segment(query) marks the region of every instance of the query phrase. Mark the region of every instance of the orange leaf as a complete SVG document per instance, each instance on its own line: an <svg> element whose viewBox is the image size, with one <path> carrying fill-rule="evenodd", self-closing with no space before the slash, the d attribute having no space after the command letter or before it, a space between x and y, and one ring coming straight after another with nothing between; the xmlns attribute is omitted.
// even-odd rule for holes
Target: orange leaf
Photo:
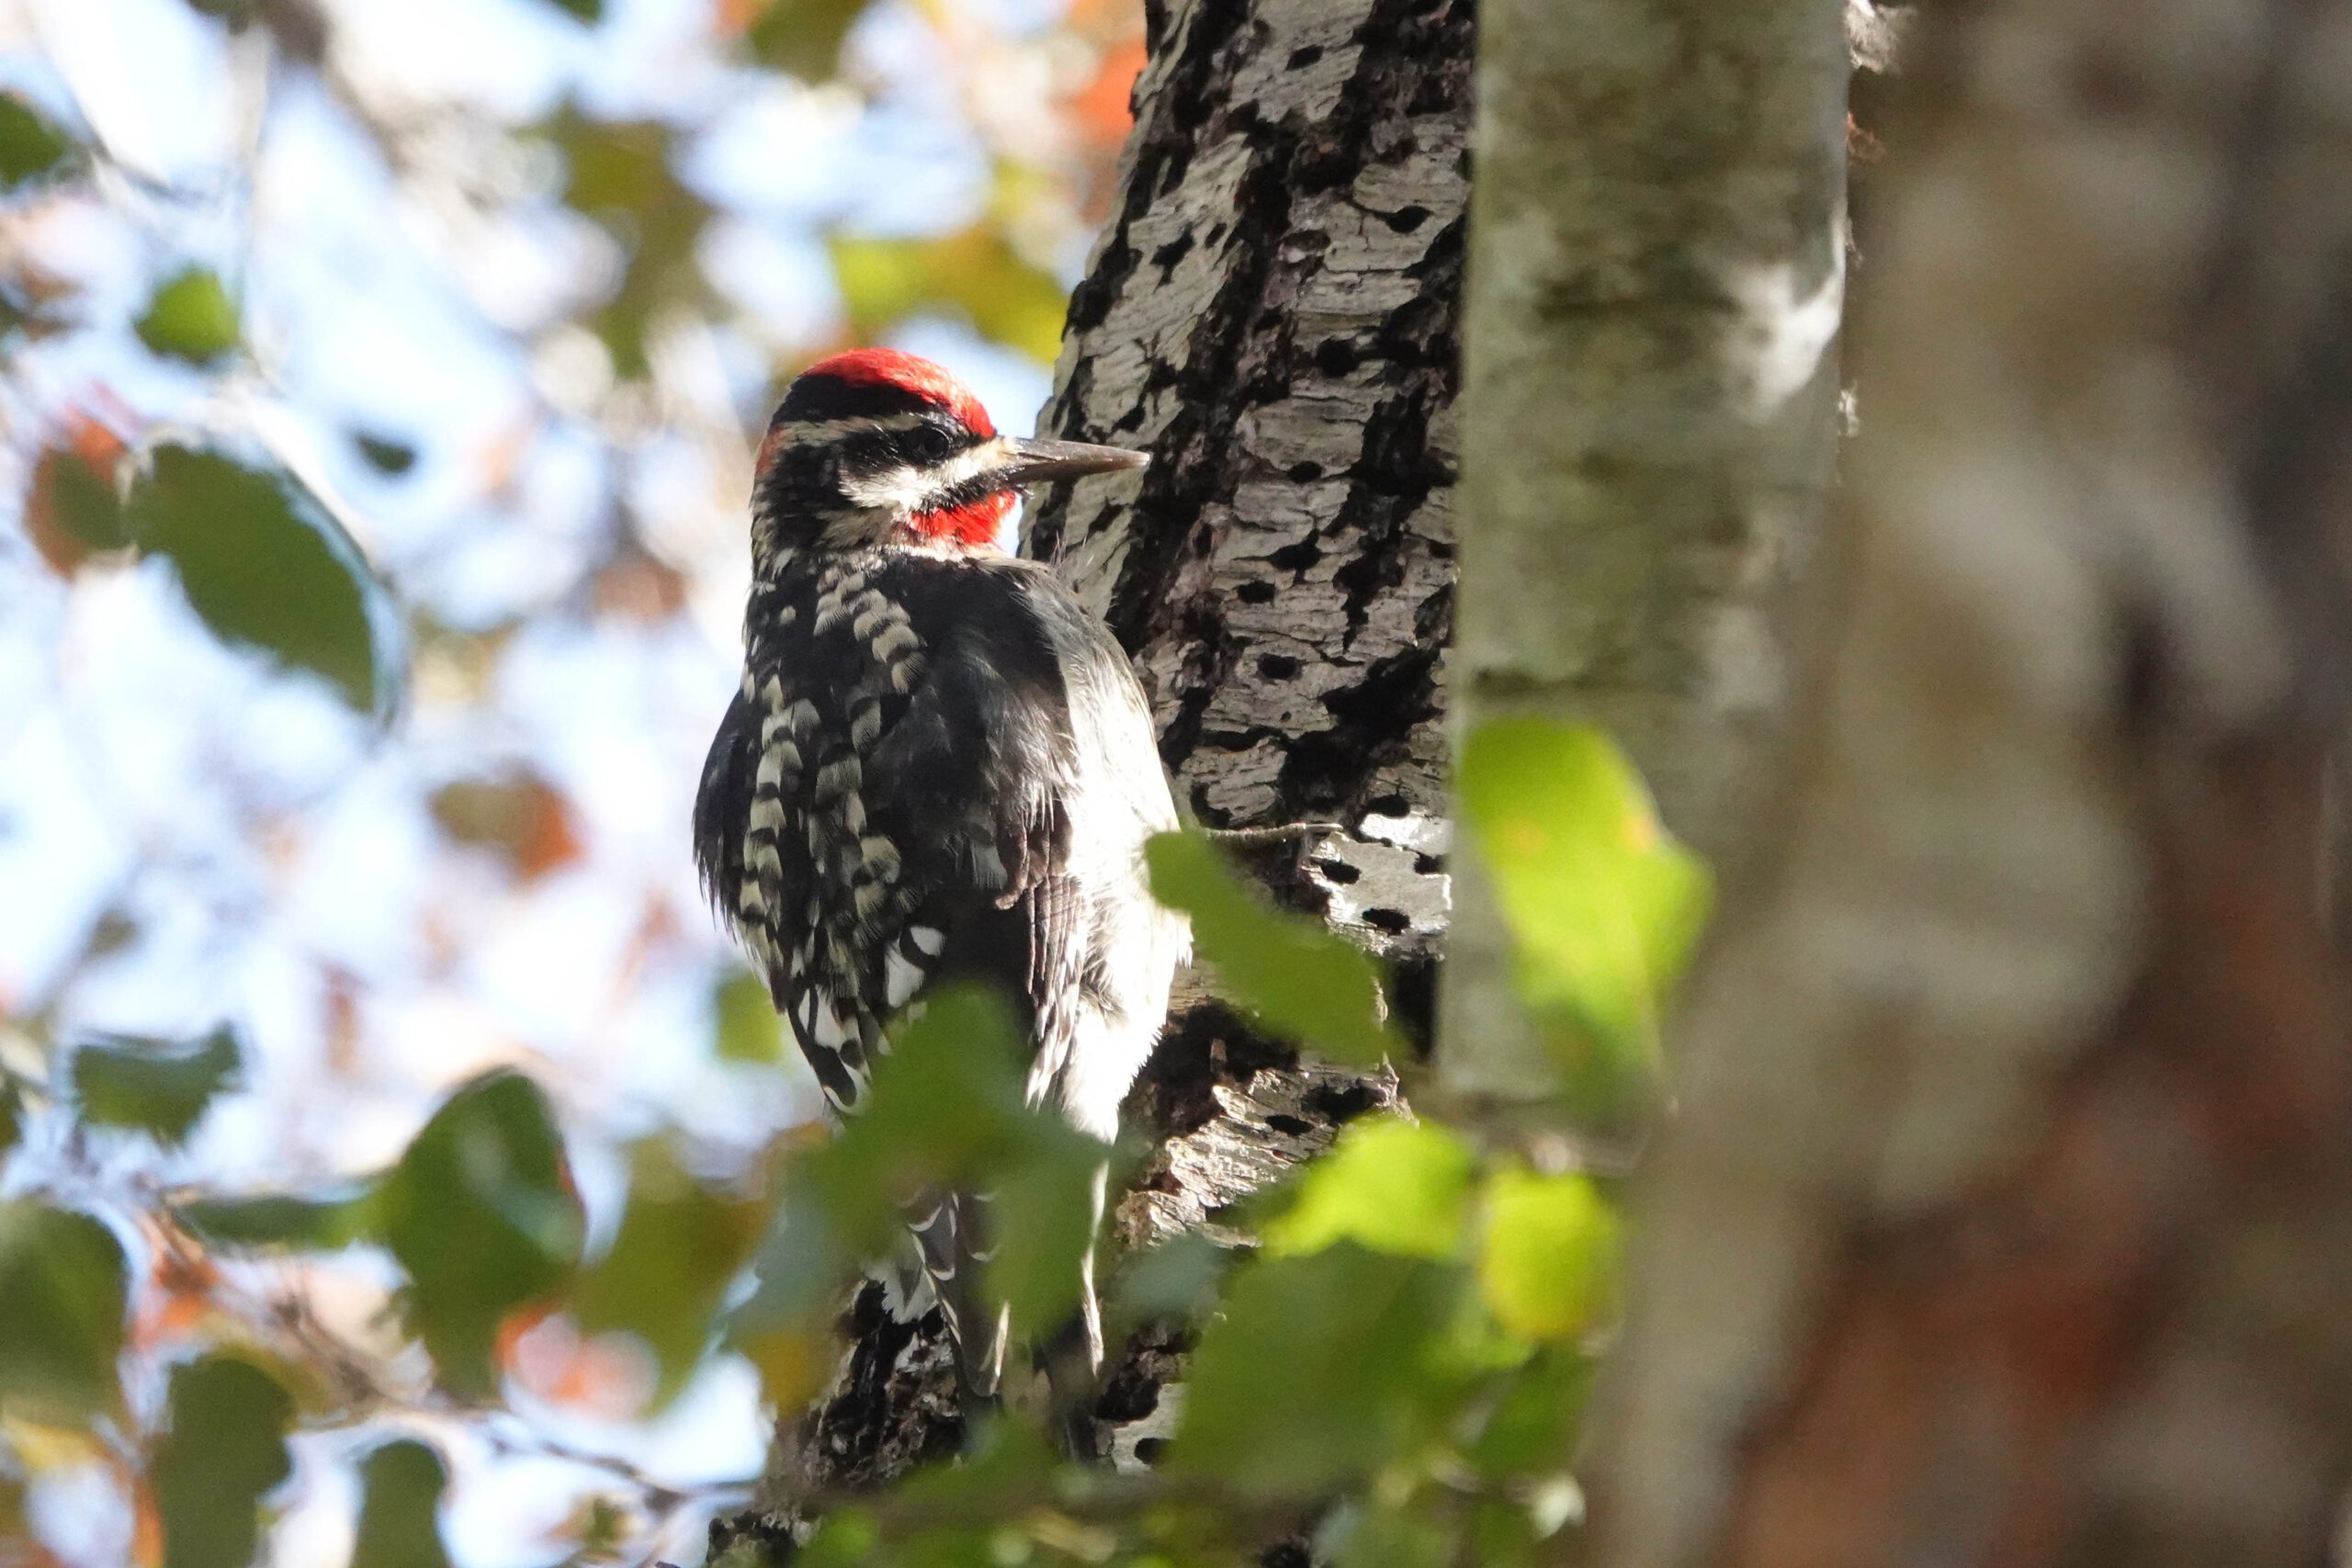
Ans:
<svg viewBox="0 0 2352 1568"><path fill-rule="evenodd" d="M1134 85L1148 59L1145 45L1139 38L1104 49L1094 77L1073 96L1069 104L1070 117L1084 139L1092 143L1115 146L1124 141L1132 123L1130 102Z"/></svg>
<svg viewBox="0 0 2352 1568"><path fill-rule="evenodd" d="M41 454L34 467L25 507L27 530L44 561L62 577L70 577L92 554L124 544L115 496L115 472L127 446L112 428L82 410L73 410L66 416L62 442Z"/></svg>
<svg viewBox="0 0 2352 1568"><path fill-rule="evenodd" d="M433 795L429 809L446 834L458 843L494 851L526 881L535 880L579 858L584 850L571 804L552 784L534 773L524 773L499 778L462 779L445 785Z"/></svg>

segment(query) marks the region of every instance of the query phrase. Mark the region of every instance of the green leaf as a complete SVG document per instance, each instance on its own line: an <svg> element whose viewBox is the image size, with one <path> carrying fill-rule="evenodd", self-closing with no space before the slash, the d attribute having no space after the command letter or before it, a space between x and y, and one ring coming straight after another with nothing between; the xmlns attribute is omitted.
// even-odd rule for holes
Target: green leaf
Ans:
<svg viewBox="0 0 2352 1568"><path fill-rule="evenodd" d="M1347 1506L1317 1537L1317 1560L1330 1562L1333 1568L1441 1568L1457 1559L1450 1533L1433 1512L1396 1506L1383 1506L1357 1503Z"/></svg>
<svg viewBox="0 0 2352 1568"><path fill-rule="evenodd" d="M103 1036L75 1048L71 1066L73 1090L83 1120L88 1123L138 1129L169 1145L182 1143L219 1094L238 1085L243 1055L234 1033L223 1025L198 1041L179 1043L127 1036Z"/></svg>
<svg viewBox="0 0 2352 1568"><path fill-rule="evenodd" d="M0 1326L0 1409L12 1416L54 1424L78 1424L119 1407L121 1399L117 1360L123 1344L128 1290L124 1255L111 1230L92 1217L28 1201L0 1202L0 1301L8 1304Z"/></svg>
<svg viewBox="0 0 2352 1568"><path fill-rule="evenodd" d="M1316 1252L1344 1239L1381 1253L1441 1259L1453 1258L1461 1248L1468 1214L1476 1156L1461 1138L1432 1123L1384 1116L1361 1120L1345 1129L1332 1152L1302 1172L1292 1204L1262 1225L1262 1243L1274 1254Z"/></svg>
<svg viewBox="0 0 2352 1568"><path fill-rule="evenodd" d="M876 1065L865 1110L810 1161L815 1189L837 1225L870 1257L898 1246L905 1202L939 1190L989 1191L994 1247L985 1283L1020 1321L1046 1331L1078 1302L1079 1261L1091 1235L1092 1180L1106 1153L1102 1145L1024 1100L1028 1051L1001 996L967 986L929 994L922 1015L894 1029L890 1052Z"/></svg>
<svg viewBox="0 0 2352 1568"><path fill-rule="evenodd" d="M1463 1455L1483 1476L1498 1481L1561 1471L1574 1457L1582 1417L1590 1397L1594 1367L1592 1358L1575 1347L1544 1346L1505 1382L1478 1421Z"/></svg>
<svg viewBox="0 0 2352 1568"><path fill-rule="evenodd" d="M721 1060L773 1065L783 1059L784 1043L783 1025L765 984L747 969L731 965L716 988L713 1000L716 1025L715 1051Z"/></svg>
<svg viewBox="0 0 2352 1568"><path fill-rule="evenodd" d="M584 1227L582 1207L548 1106L536 1085L519 1074L499 1069L460 1087L417 1134L387 1180L380 1198L385 1236L410 1278L408 1319L432 1355L445 1385L464 1396L487 1396L495 1387L494 1353L501 1326L513 1310L553 1296L580 1261Z"/></svg>
<svg viewBox="0 0 2352 1568"><path fill-rule="evenodd" d="M97 468L82 454L69 447L54 447L41 454L37 462L29 510L43 509L47 519L86 551L118 550L130 542L123 516L123 507L111 475Z"/></svg>
<svg viewBox="0 0 2352 1568"><path fill-rule="evenodd" d="M397 1439L374 1448L359 1463L362 1500L349 1568L449 1568L450 1559L439 1530L438 1507L447 1483L447 1470L436 1450L413 1439Z"/></svg>
<svg viewBox="0 0 2352 1568"><path fill-rule="evenodd" d="M951 234L919 238L831 236L828 246L853 333L873 339L907 317L945 305L958 307L980 334L1050 364L1058 354L1067 306L1067 291L1054 275L1024 259L1000 228L983 220Z"/></svg>
<svg viewBox="0 0 2352 1568"><path fill-rule="evenodd" d="M548 0L550 4L584 26L594 27L602 20L604 13L603 0Z"/></svg>
<svg viewBox="0 0 2352 1568"><path fill-rule="evenodd" d="M164 445L132 488L126 513L131 534L143 551L171 560L191 605L218 637L269 653L281 663L323 676L357 710L373 713L388 706L391 685L370 604L379 591L360 551L314 497L288 474L249 468L220 454Z"/></svg>
<svg viewBox="0 0 2352 1568"><path fill-rule="evenodd" d="M572 1314L581 1330L592 1334L618 1330L637 1336L652 1354L660 1370L655 1402L665 1403L680 1391L699 1363L714 1334L714 1318L762 1235L763 1206L731 1191L699 1181L684 1168L669 1141L654 1138L639 1141L630 1150L631 1183L619 1227L610 1250L586 1271L573 1298Z"/></svg>
<svg viewBox="0 0 2352 1568"><path fill-rule="evenodd" d="M276 1380L251 1361L215 1353L175 1369L168 1386L168 1429L152 1462L152 1481L164 1531L163 1568L248 1568L257 1553L260 1498L287 1479L292 1469L284 1435L294 1413L294 1402Z"/></svg>
<svg viewBox="0 0 2352 1568"><path fill-rule="evenodd" d="M197 1198L175 1205L172 1213L180 1224L210 1245L232 1247L287 1247L318 1250L336 1249L374 1235L378 1221L375 1183L351 1183L319 1194L266 1193Z"/></svg>
<svg viewBox="0 0 2352 1568"><path fill-rule="evenodd" d="M794 1568L855 1568L881 1561L875 1555L881 1543L879 1527L872 1512L854 1507L842 1507L825 1514L810 1541L793 1554ZM769 1568L771 1560L748 1540L740 1541L713 1568Z"/></svg>
<svg viewBox="0 0 2352 1568"><path fill-rule="evenodd" d="M1319 1495L1374 1471L1404 1447L1437 1377L1461 1280L1458 1271L1426 1260L1374 1253L1343 1242L1308 1256L1269 1258L1239 1272L1227 1294L1225 1314L1206 1327L1194 1360L1183 1421L1171 1450L1170 1466L1221 1479L1244 1495Z"/></svg>
<svg viewBox="0 0 2352 1568"><path fill-rule="evenodd" d="M22 1093L16 1080L4 1073L0 1073L0 1156L4 1156L21 1141L25 1113Z"/></svg>
<svg viewBox="0 0 2352 1568"><path fill-rule="evenodd" d="M1102 1145L1023 1100L1027 1053L1006 1002L992 992L967 985L927 994L923 1012L893 1031L891 1050L877 1062L863 1108L836 1138L796 1162L783 1224L761 1263L762 1297L745 1315L741 1332L756 1332L807 1310L811 1281L831 1278L852 1260L893 1256L902 1247L907 1207L940 1191L989 1191L995 1245L985 1284L1022 1322L1048 1332L1077 1302L1080 1259L1091 1233L1093 1177L1108 1153Z"/></svg>
<svg viewBox="0 0 2352 1568"><path fill-rule="evenodd" d="M136 333L152 352L198 366L208 365L228 354L240 341L240 324L236 309L220 277L209 268L190 265L160 285L135 325Z"/></svg>
<svg viewBox="0 0 2352 1568"><path fill-rule="evenodd" d="M1273 910L1244 886L1206 838L1197 833L1163 833L1148 840L1146 855L1154 896L1192 918L1195 954L1211 965L1221 990L1275 1032L1299 1040L1336 1062L1372 1065L1403 1050L1403 1043L1384 1023L1378 970L1372 958L1306 918Z"/></svg>
<svg viewBox="0 0 2352 1568"><path fill-rule="evenodd" d="M1460 808L1515 941L1517 987L1582 1096L1611 1110L1640 1090L1655 1070L1659 1015L1706 917L1711 891L1705 867L1663 831L1638 776L1603 735L1589 728L1523 717L1492 721L1477 729L1466 743L1456 787Z"/></svg>
<svg viewBox="0 0 2352 1568"><path fill-rule="evenodd" d="M10 191L61 171L74 152L74 143L47 117L19 94L0 92L0 191Z"/></svg>
<svg viewBox="0 0 2352 1568"><path fill-rule="evenodd" d="M1508 1165L1490 1175L1485 1196L1486 1221L1477 1271L1481 1295L1498 1325L1522 1339L1575 1342L1610 1325L1616 1316L1622 1290L1621 1234L1615 1212L1591 1181L1578 1173L1546 1175Z"/></svg>
<svg viewBox="0 0 2352 1568"><path fill-rule="evenodd" d="M746 30L746 39L754 57L763 63L786 71L806 83L820 83L839 74L841 51L848 31L865 9L866 0L771 0Z"/></svg>

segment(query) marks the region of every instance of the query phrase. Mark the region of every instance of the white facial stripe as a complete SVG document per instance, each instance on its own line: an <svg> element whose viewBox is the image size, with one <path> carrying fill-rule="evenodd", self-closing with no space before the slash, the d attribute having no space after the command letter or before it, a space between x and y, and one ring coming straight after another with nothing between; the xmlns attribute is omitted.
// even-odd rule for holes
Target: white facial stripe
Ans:
<svg viewBox="0 0 2352 1568"><path fill-rule="evenodd" d="M1011 461L1010 444L1000 437L971 447L928 469L900 465L866 477L844 477L842 489L846 498L860 508L905 515L919 513L957 487Z"/></svg>
<svg viewBox="0 0 2352 1568"><path fill-rule="evenodd" d="M784 446L829 442L845 437L869 434L888 434L916 429L928 422L929 416L916 412L877 417L848 417L820 421L790 421L772 428L763 443L763 456L770 457Z"/></svg>

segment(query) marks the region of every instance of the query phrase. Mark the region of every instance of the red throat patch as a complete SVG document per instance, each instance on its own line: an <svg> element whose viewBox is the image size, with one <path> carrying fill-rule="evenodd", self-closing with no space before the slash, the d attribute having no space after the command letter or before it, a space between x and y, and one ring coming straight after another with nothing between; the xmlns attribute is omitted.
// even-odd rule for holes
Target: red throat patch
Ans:
<svg viewBox="0 0 2352 1568"><path fill-rule="evenodd" d="M1008 489L955 507L917 513L910 518L910 525L929 540L941 543L954 542L969 547L994 545L1015 498Z"/></svg>

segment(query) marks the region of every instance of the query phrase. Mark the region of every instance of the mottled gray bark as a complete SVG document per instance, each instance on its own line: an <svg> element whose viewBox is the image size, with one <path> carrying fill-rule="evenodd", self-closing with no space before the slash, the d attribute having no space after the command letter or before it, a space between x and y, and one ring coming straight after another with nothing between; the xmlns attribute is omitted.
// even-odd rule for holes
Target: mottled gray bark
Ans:
<svg viewBox="0 0 2352 1568"><path fill-rule="evenodd" d="M1469 0L1182 0L1147 6L1152 39L1116 210L1077 293L1045 432L1147 448L1155 463L1138 480L1085 481L1034 508L1025 538L1111 619L1148 682L1182 800L1210 827L1337 821L1340 834L1260 859L1269 887L1398 964L1397 1010L1424 1032L1435 940L1446 919L1442 660L1451 614L1453 414L1472 48ZM1339 1122L1396 1096L1393 1077L1334 1072L1248 1030L1187 986L1127 1117L1153 1149L1113 1221L1116 1242L1129 1247L1213 1223L1233 1202L1329 1145ZM762 1506L720 1526L718 1539L775 1534L808 1489L876 1484L957 1440L945 1357L933 1336L892 1327L861 1302L842 1382L808 1421L783 1431ZM1114 1462L1134 1463L1170 1426L1161 1387L1181 1361L1182 1325L1139 1330L1105 1382L1097 1449Z"/></svg>
<svg viewBox="0 0 2352 1568"><path fill-rule="evenodd" d="M1482 22L1479 156L1465 337L1462 599L1454 655L1457 729L1502 715L1532 713L1600 726L1625 747L1656 792L1668 825L1717 858L1735 844L1786 704L1787 660L1773 626L1782 594L1818 533L1836 457L1838 381L1833 343L1842 307L1847 0L1489 0ZM1507 937L1475 868L1464 865L1449 955L1440 1068L1452 1089L1506 1099L1544 1099L1555 1075L1511 998Z"/></svg>
<svg viewBox="0 0 2352 1568"><path fill-rule="evenodd" d="M1636 1283L1592 1473L1600 1562L1632 1565L2314 1564L2330 1560L2352 1448L2352 1036L2344 959L2323 921L2324 759L2343 730L2352 503L2352 186L2343 178L2352 110L2352 5L2343 0L1989 0L1952 11L1906 62L1920 112L1888 128L1892 169L1859 321L1862 423L1830 561L1828 647L1802 703L1797 773L1751 874L1736 885L1679 1037L1681 1117L1657 1155L1639 1211Z"/></svg>

